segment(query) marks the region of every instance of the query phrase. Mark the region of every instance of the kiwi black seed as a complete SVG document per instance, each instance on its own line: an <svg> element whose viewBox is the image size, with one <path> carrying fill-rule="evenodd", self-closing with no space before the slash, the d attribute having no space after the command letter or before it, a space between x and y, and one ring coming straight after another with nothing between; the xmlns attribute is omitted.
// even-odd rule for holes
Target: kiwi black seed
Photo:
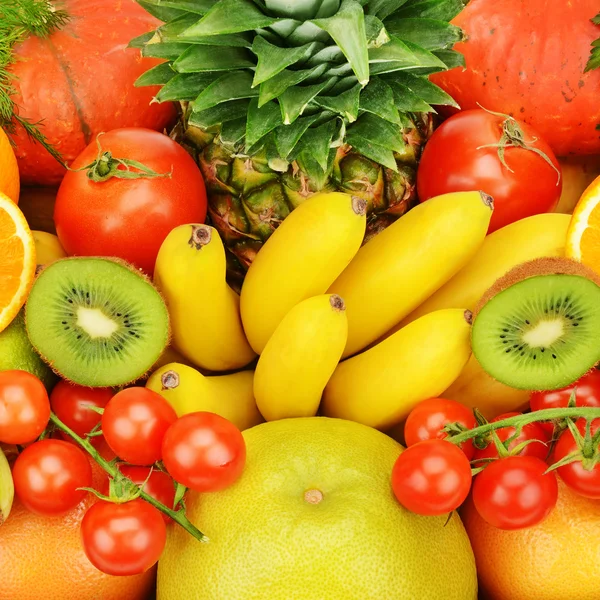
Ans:
<svg viewBox="0 0 600 600"><path fill-rule="evenodd" d="M503 277L486 293L477 309L472 329L472 350L480 365L495 379L511 387L528 390L552 390L571 385L600 361L600 279L593 271L574 261L558 258L546 258L533 261L518 266Z"/></svg>
<svg viewBox="0 0 600 600"><path fill-rule="evenodd" d="M32 345L59 376L76 384L93 387L119 386L132 382L145 374L161 355L169 340L169 315L164 301L150 281L125 263L111 259L79 257L65 259L52 263L43 270L34 283L26 305L26 327Z"/></svg>

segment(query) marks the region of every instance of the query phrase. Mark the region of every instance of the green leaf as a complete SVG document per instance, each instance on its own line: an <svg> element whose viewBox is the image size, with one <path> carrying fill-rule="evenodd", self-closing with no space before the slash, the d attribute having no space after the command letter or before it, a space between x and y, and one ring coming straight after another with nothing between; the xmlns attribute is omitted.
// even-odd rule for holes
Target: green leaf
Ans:
<svg viewBox="0 0 600 600"><path fill-rule="evenodd" d="M287 40L288 44L292 46L297 46L316 41L318 42L327 43L331 41L331 40L327 32L318 27L314 22L306 21L298 26L288 37Z"/></svg>
<svg viewBox="0 0 600 600"><path fill-rule="evenodd" d="M310 128L306 132L297 146L302 146L301 152L308 151L313 159L315 160L323 172L327 170L329 163L329 158L332 141L337 129L337 125L335 120L330 120L319 127Z"/></svg>
<svg viewBox="0 0 600 600"><path fill-rule="evenodd" d="M193 105L193 109L199 111L205 110L221 103L233 100L250 98L258 96L258 91L251 88L252 75L246 71L238 71L223 75L207 87L196 99Z"/></svg>
<svg viewBox="0 0 600 600"><path fill-rule="evenodd" d="M325 63L330 63L337 64L345 62L345 56L339 47L334 45L335 46L327 46L310 58L307 64L311 66L319 65Z"/></svg>
<svg viewBox="0 0 600 600"><path fill-rule="evenodd" d="M216 73L213 72L209 73L201 73L177 74L167 83L161 89L157 95L158 102L173 101L191 101L196 99L202 90L203 90L215 81L220 76Z"/></svg>
<svg viewBox="0 0 600 600"><path fill-rule="evenodd" d="M404 65L404 68L409 68L415 66L417 59L405 43L397 37L392 37L389 43L381 47L369 49L369 63L372 65L378 63L394 63L397 65Z"/></svg>
<svg viewBox="0 0 600 600"><path fill-rule="evenodd" d="M221 0L196 24L183 33L182 37L194 37L238 33L266 27L279 20L262 13L255 3L250 0Z"/></svg>
<svg viewBox="0 0 600 600"><path fill-rule="evenodd" d="M356 124L348 128L348 132L359 136L365 140L382 147L397 152L402 152L405 148L405 143L399 127L388 122L372 114L365 114L358 120Z"/></svg>
<svg viewBox="0 0 600 600"><path fill-rule="evenodd" d="M363 87L369 82L369 60L366 35L364 13L362 6L354 0L344 0L338 13L331 18L314 20L313 23L328 33L340 48L350 63L359 82Z"/></svg>
<svg viewBox="0 0 600 600"><path fill-rule="evenodd" d="M378 77L373 77L368 85L363 90L360 97L360 110L368 112L380 117L389 122L399 124L400 122L398 111L394 104L394 96L391 87Z"/></svg>
<svg viewBox="0 0 600 600"><path fill-rule="evenodd" d="M177 18L185 14L182 10L172 8L168 6L164 6L158 2L145 0L137 0L137 3L149 13L161 21L166 22Z"/></svg>
<svg viewBox="0 0 600 600"><path fill-rule="evenodd" d="M252 55L247 50L240 48L226 48L215 46L192 45L172 64L175 70L182 73L189 72L222 71L231 71L236 69L253 67Z"/></svg>
<svg viewBox="0 0 600 600"><path fill-rule="evenodd" d="M600 38L592 42L592 48L590 57L588 62L585 67L584 72L585 73L600 67ZM598 15L591 19L592 23L596 25L600 25L600 12Z"/></svg>
<svg viewBox="0 0 600 600"><path fill-rule="evenodd" d="M226 146L235 146L242 141L245 135L246 127L246 117L242 117L237 119L225 122L222 126L220 136L222 143Z"/></svg>
<svg viewBox="0 0 600 600"><path fill-rule="evenodd" d="M408 1L406 0L371 0L368 4L366 9L367 13L376 16L383 21L390 15L396 11Z"/></svg>
<svg viewBox="0 0 600 600"><path fill-rule="evenodd" d="M257 56L258 60L253 82L254 87L273 77L288 67L310 57L315 45L313 42L296 48L281 48L271 44L259 36L255 38L252 48L252 52Z"/></svg>
<svg viewBox="0 0 600 600"><path fill-rule="evenodd" d="M377 48L389 42L390 38L382 21L371 15L365 15L365 28L368 46L368 48Z"/></svg>
<svg viewBox="0 0 600 600"><path fill-rule="evenodd" d="M327 93L330 95L338 95L344 93L358 83L357 78L353 75L346 77L341 79L334 83L331 88L328 88Z"/></svg>
<svg viewBox="0 0 600 600"><path fill-rule="evenodd" d="M189 43L148 43L142 48L142 56L146 57L159 58L174 61L191 47Z"/></svg>
<svg viewBox="0 0 600 600"><path fill-rule="evenodd" d="M333 97L323 96L318 96L312 101L319 106L330 110L335 113L339 114L350 122L355 122L358 116L359 100L361 92L361 86L357 84L350 89L343 93ZM371 86L366 86L365 90Z"/></svg>
<svg viewBox="0 0 600 600"><path fill-rule="evenodd" d="M443 64L447 69L452 69L458 67L465 67L466 65L464 57L460 52L453 50L439 50L433 53Z"/></svg>
<svg viewBox="0 0 600 600"><path fill-rule="evenodd" d="M226 46L251 48L252 44L249 35L241 33L239 34L231 34L211 36L186 37L184 41L188 43L218 46ZM197 16L187 14L185 16L170 22L158 29L158 34L163 42L176 41L183 41L179 36L198 20Z"/></svg>
<svg viewBox="0 0 600 600"><path fill-rule="evenodd" d="M277 149L281 158L286 159L293 150L300 139L308 129L317 119L317 115L299 118L292 125L282 125L275 130L275 138Z"/></svg>
<svg viewBox="0 0 600 600"><path fill-rule="evenodd" d="M393 81L407 87L425 102L429 104L453 106L458 108L459 106L453 98L439 87L430 81L425 77L419 76L406 72L398 72L393 75Z"/></svg>
<svg viewBox="0 0 600 600"><path fill-rule="evenodd" d="M432 67L445 69L445 64L432 52L408 40L404 40L405 45L406 45L416 58L417 62L415 66L418 68L425 68Z"/></svg>
<svg viewBox="0 0 600 600"><path fill-rule="evenodd" d="M246 131L246 146L249 148L255 144L266 135L282 124L281 110L277 102L272 101L261 107L258 106L258 99L254 98L250 101L247 118Z"/></svg>
<svg viewBox="0 0 600 600"><path fill-rule="evenodd" d="M272 31L279 37L283 39L288 38L302 23L298 21L291 19L282 19L270 25L269 28Z"/></svg>
<svg viewBox="0 0 600 600"><path fill-rule="evenodd" d="M464 9L466 2L463 0L416 0L403 7L393 15L403 18L426 18L444 21L450 21Z"/></svg>
<svg viewBox="0 0 600 600"><path fill-rule="evenodd" d="M190 125L199 127L204 129L232 120L243 117L247 114L249 104L249 100L237 100L235 101L227 102L206 110L200 111L196 110L192 110L189 121Z"/></svg>
<svg viewBox="0 0 600 600"><path fill-rule="evenodd" d="M266 8L273 13L300 21L305 21L317 17L321 5L323 0L265 0Z"/></svg>
<svg viewBox="0 0 600 600"><path fill-rule="evenodd" d="M434 112L433 109L416 94L407 87L392 79L388 79L388 83L391 87L394 95L394 103L397 109L401 112Z"/></svg>
<svg viewBox="0 0 600 600"><path fill-rule="evenodd" d="M130 41L127 47L132 48L142 49L155 35L155 31L150 31L145 33L130 40Z"/></svg>
<svg viewBox="0 0 600 600"><path fill-rule="evenodd" d="M447 48L451 48L455 43L461 41L463 37L461 29L447 22L438 20L418 18L408 18L406 19L396 19L386 22L386 28L390 34L397 36L406 42L411 42L427 50L435 50Z"/></svg>
<svg viewBox="0 0 600 600"><path fill-rule="evenodd" d="M284 125L290 125L302 114L308 105L328 84L327 81L322 83L304 87L298 86L289 87L279 98L283 121Z"/></svg>
<svg viewBox="0 0 600 600"><path fill-rule="evenodd" d="M163 85L170 81L174 77L176 76L176 72L172 69L170 61L158 65L150 69L144 73L135 81L134 86L139 87L157 85Z"/></svg>
<svg viewBox="0 0 600 600"><path fill-rule="evenodd" d="M379 164L383 165L392 170L397 172L398 168L392 151L388 149L373 143L356 134L349 130L346 137L347 142L359 153Z"/></svg>
<svg viewBox="0 0 600 600"><path fill-rule="evenodd" d="M178 10L180 14L188 14L203 15L207 13L218 0L142 0L138 3L144 6L147 11L152 13L148 6L153 10L162 11L166 11L172 10L174 16ZM172 21L176 16L167 19L159 18L164 21ZM164 14L169 14L166 12Z"/></svg>
<svg viewBox="0 0 600 600"><path fill-rule="evenodd" d="M300 83L316 72L324 70L322 65L316 68L297 71L285 70L260 85L259 102L259 106L263 106L270 101L281 96L287 89Z"/></svg>

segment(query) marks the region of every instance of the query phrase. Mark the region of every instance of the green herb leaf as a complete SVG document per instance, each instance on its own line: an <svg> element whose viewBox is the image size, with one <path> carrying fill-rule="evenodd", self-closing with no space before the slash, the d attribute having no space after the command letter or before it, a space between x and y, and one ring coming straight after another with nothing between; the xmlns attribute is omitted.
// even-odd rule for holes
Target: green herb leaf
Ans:
<svg viewBox="0 0 600 600"><path fill-rule="evenodd" d="M588 62L585 67L584 72L585 73L600 67L600 38L592 42L592 49L590 57ZM596 25L600 25L600 12L599 14L590 21Z"/></svg>

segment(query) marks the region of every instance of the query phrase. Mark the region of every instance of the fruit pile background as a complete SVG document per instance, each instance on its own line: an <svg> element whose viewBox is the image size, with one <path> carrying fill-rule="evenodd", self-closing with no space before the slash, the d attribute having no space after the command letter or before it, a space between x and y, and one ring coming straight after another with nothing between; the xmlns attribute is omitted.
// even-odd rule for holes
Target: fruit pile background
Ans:
<svg viewBox="0 0 600 600"><path fill-rule="evenodd" d="M593 537L600 524L600 17L596 1L491 0L297 0L63 0L0 1L0 599L250 600L256 598L442 598L449 600L596 600L600 576Z"/></svg>

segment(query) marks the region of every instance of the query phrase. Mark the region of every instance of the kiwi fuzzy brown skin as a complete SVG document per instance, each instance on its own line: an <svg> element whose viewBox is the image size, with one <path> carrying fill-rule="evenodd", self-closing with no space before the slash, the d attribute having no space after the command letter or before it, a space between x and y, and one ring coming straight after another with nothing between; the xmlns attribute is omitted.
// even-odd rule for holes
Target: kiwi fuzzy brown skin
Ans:
<svg viewBox="0 0 600 600"><path fill-rule="evenodd" d="M147 283L152 286L168 308L168 306L163 295L154 284L150 278L141 270L121 258L116 257L84 256L72 256L56 260L48 265L43 265L36 273L34 284L47 267L55 264L59 262L96 259L113 262L125 268L138 276ZM57 369L52 360L36 349L36 351L42 359L59 378L71 384L81 387L88 387L72 381ZM154 369L154 363L145 373L127 382L123 383L118 386L113 386L115 390L119 390L148 378ZM169 314L167 337L165 349L169 347L172 337L171 321ZM25 314L25 324L28 337L30 337L27 322L27 301L24 308Z"/></svg>
<svg viewBox="0 0 600 600"><path fill-rule="evenodd" d="M544 275L571 275L584 277L592 281L600 287L600 277L595 271L579 262L568 258L560 257L542 257L517 265L496 281L485 293L475 308L474 315L474 321L482 309L488 302L498 294L519 282L532 277ZM583 376L599 367L598 364L589 369ZM530 390L531 392L546 391L542 389L538 390ZM496 380L492 375L488 375Z"/></svg>
<svg viewBox="0 0 600 600"><path fill-rule="evenodd" d="M541 275L557 275L562 274L580 276L584 277L593 281L600 287L600 276L594 271L581 263L568 258L556 257L546 257L534 259L516 266L501 277L486 291L477 305L474 312L475 319L483 307L496 295L515 284L528 278Z"/></svg>

